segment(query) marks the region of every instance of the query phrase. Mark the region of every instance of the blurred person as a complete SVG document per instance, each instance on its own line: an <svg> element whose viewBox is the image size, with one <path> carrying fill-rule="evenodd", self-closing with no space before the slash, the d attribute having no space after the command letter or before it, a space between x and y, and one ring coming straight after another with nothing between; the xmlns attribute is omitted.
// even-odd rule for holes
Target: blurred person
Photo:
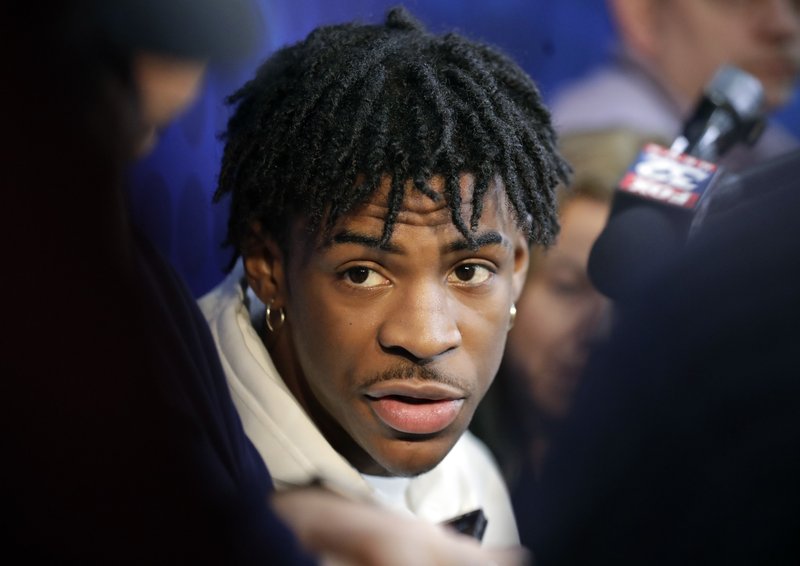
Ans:
<svg viewBox="0 0 800 566"><path fill-rule="evenodd" d="M631 131L613 129L593 132L567 134L559 138L559 149L574 170L571 185L558 187L559 213L561 229L555 244L547 249L537 245L532 251L527 279L518 303L514 327L509 333L500 371L487 396L477 412L471 429L494 451L511 491L512 501L520 521L528 520L531 488L539 479L553 433L567 415L589 352L606 330L610 315L610 301L594 288L587 273L588 258L593 244L606 223L615 187L625 170L645 143L660 140ZM527 525L520 523L521 532L527 532Z"/></svg>
<svg viewBox="0 0 800 566"><path fill-rule="evenodd" d="M551 104L554 123L560 133L616 127L629 128L671 140L675 138L718 68L724 64L732 64L755 76L763 84L767 111L773 111L785 105L794 94L800 72L800 4L794 0L608 0L608 7L618 30L619 43L618 50L607 64L558 92ZM794 149L799 143L790 133L774 122L769 124L755 146L738 145L720 160L728 169L738 170Z"/></svg>
<svg viewBox="0 0 800 566"><path fill-rule="evenodd" d="M355 498L366 498L437 523L481 508L488 520L483 542L486 547L518 545L516 526L505 485L486 447L465 429L495 375L527 268L529 244L550 242L557 230L553 187L568 171L557 151L549 117L533 82L515 63L491 47L454 34L432 35L403 8L396 8L381 25L347 24L317 28L304 40L269 57L251 81L230 98L236 109L229 123L217 199L232 198L227 242L236 248L231 276L199 301L216 340L245 430L260 452L279 489L318 481Z"/></svg>
<svg viewBox="0 0 800 566"><path fill-rule="evenodd" d="M223 10L215 1L201 4L216 14L214 28L203 27L203 18L182 2L124 2L110 3L86 0L30 8L18 2L4 8L4 21L11 22L14 62L7 138L14 141L3 174L3 193L11 198L3 213L3 295L9 299L5 319L13 331L4 344L3 371L6 393L7 463L3 470L8 537L16 554L32 562L126 563L192 561L227 558L235 563L268 552L302 555L288 531L266 507L268 481L265 470L246 442L215 365L213 345L203 334L195 306L169 268L130 225L123 188L124 166L153 143L156 133L193 99L208 61L234 56L251 48L257 31L247 24L246 5L236 1ZM169 13L172 9L189 35L162 36L154 24L162 16L168 28L179 23Z"/></svg>
<svg viewBox="0 0 800 566"><path fill-rule="evenodd" d="M6 91L11 110L5 131L10 141L1 183L6 201L2 226L6 334L2 364L4 391L4 538L11 556L33 563L315 563L312 554L349 563L406 564L518 563L525 555L485 553L474 541L318 490L296 491L267 503L272 489L268 472L241 428L208 328L192 297L172 269L131 226L122 189L125 165L154 144L157 132L193 100L207 63L235 59L252 48L258 29L247 3L211 0L110 2L83 0L42 7L16 3L3 7L3 20L14 24L4 38L15 55L7 69L15 87Z"/></svg>
<svg viewBox="0 0 800 566"><path fill-rule="evenodd" d="M535 500L533 529L528 533L538 565L546 566L566 564L737 565L788 565L800 562L800 491L796 483L800 472L800 382L797 363L800 269L800 241L795 224L800 208L800 151L795 151L742 172L745 200L706 219L682 253L670 259L634 291L627 308L619 313L608 340L592 354L571 412L553 444Z"/></svg>

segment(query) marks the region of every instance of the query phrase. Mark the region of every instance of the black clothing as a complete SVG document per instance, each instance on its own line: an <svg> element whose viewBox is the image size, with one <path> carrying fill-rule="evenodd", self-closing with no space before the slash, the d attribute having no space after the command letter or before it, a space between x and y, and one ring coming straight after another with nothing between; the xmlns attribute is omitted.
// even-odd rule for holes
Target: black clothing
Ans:
<svg viewBox="0 0 800 566"><path fill-rule="evenodd" d="M784 176L771 190L707 222L680 257L674 259L625 306L608 345L593 355L562 434L555 439L537 497L534 551L540 566L568 564L800 564L800 371L797 354L800 341L800 153L791 175Z"/></svg>
<svg viewBox="0 0 800 566"><path fill-rule="evenodd" d="M131 156L131 88L87 38L67 25L80 2L58 3L51 10L36 3L13 3L12 16L28 11L31 18L3 18L12 33L3 33L7 80L0 192L0 242L3 267L0 278L4 332L0 360L3 441L0 473L3 507L2 541L6 555L31 563L134 564L303 564L311 561L267 504L270 476L241 428L208 328L193 299L171 268L131 230L121 181L126 160Z"/></svg>

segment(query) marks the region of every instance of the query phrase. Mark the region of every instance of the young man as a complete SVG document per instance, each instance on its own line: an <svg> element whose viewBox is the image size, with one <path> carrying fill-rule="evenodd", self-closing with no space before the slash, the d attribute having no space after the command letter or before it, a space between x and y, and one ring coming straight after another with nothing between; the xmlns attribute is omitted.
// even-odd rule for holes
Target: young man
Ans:
<svg viewBox="0 0 800 566"><path fill-rule="evenodd" d="M354 497L373 498L436 523L482 508L488 521L483 543L497 546L517 543L515 523L504 484L485 447L465 430L496 373L527 269L530 242L550 243L557 230L553 190L568 169L557 152L548 114L531 79L511 61L491 48L451 33L440 37L426 32L404 9L393 9L383 25L348 24L317 29L304 41L282 50L265 62L254 78L230 99L238 106L229 123L217 198L232 197L228 241L243 259L225 282L200 301L221 353L230 386L247 433L263 457L278 488L319 481Z"/></svg>

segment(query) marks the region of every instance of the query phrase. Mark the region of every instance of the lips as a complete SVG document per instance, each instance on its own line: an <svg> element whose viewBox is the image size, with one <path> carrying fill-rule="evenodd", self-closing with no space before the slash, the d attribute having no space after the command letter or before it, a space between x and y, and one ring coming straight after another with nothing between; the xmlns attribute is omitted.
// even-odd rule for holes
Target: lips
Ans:
<svg viewBox="0 0 800 566"><path fill-rule="evenodd" d="M438 433L446 428L456 420L464 401L463 395L449 389L437 386L428 386L416 389L402 386L398 387L390 386L371 391L365 396L376 416L389 427L401 433L422 435Z"/></svg>

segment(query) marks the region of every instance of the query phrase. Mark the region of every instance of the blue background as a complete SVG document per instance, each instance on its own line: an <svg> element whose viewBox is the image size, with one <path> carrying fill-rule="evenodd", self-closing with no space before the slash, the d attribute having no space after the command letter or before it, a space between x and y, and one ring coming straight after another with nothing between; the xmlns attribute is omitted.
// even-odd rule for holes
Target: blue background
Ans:
<svg viewBox="0 0 800 566"><path fill-rule="evenodd" d="M221 280L231 252L222 248L227 212L225 204L211 205L223 147L217 136L224 130L229 113L223 99L251 77L257 65L275 49L303 38L318 25L357 20L373 23L381 22L388 8L399 2L384 0L252 0L260 15L264 31L262 42L254 56L234 67L211 69L204 88L194 105L162 134L162 138L154 153L131 167L129 183L130 204L134 220L185 278L195 296L200 296ZM438 32L454 29L470 37L494 44L513 57L537 82L546 101L565 83L583 74L602 61L614 40L614 32L602 0L408 0L404 3L430 30ZM775 118L800 137L800 96Z"/></svg>

